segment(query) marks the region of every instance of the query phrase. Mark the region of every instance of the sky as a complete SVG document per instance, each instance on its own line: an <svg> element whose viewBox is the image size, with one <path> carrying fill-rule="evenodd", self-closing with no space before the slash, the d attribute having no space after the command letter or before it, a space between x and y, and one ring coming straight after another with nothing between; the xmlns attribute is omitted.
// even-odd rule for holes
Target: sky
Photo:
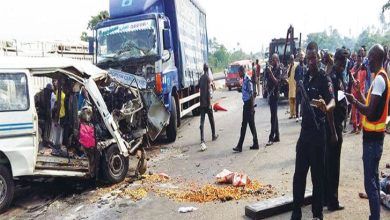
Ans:
<svg viewBox="0 0 390 220"><path fill-rule="evenodd" d="M343 35L356 37L365 27L373 25L379 26L379 15L382 5L388 0L297 0L293 1L287 0L241 0L237 1L231 0L197 0L207 13L208 38L214 37L229 49L240 48L247 52L256 52L266 48L272 38L284 37L290 24L294 26L296 37L301 33L305 37L308 33L324 31L330 27L337 29ZM52 41L56 40L79 41L81 32L86 30L87 24L91 16L96 15L99 11L108 10L110 0L7 0L2 0L0 18L0 40L15 39L19 41Z"/></svg>

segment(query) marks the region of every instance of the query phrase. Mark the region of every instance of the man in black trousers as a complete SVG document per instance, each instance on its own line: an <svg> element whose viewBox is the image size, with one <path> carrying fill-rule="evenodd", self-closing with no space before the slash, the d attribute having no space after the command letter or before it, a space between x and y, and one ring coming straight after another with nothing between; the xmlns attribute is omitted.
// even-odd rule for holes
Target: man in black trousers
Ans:
<svg viewBox="0 0 390 220"><path fill-rule="evenodd" d="M329 112L326 126L327 144L325 158L325 185L324 189L325 195L325 204L328 208L329 211L335 211L345 209L339 202L338 197L338 192L340 172L340 161L341 149L343 141L343 123L347 116L346 114L348 106L345 98L338 101L338 91L342 91L345 92L345 85L342 74L345 68L349 52L344 49L338 49L334 57L334 65L328 76L331 80L333 88L336 105L333 111Z"/></svg>
<svg viewBox="0 0 390 220"><path fill-rule="evenodd" d="M267 144L267 147L271 145L275 142L279 142L280 140L278 121L277 111L278 107L279 91L279 85L281 81L282 71L282 69L280 63L278 53L277 55L276 53L272 55L272 68L267 68L266 70L267 90L268 88L269 103L271 115L271 131L269 136L269 140Z"/></svg>
<svg viewBox="0 0 390 220"><path fill-rule="evenodd" d="M319 68L319 60L318 47L315 42L310 42L307 47L306 56L308 63L308 71L303 80L298 83L305 93L302 100L302 125L300 134L296 148L296 156L295 169L293 181L293 213L290 219L297 220L302 218L301 207L303 205L306 186L307 173L310 167L313 187L312 210L313 218L323 219L323 195L324 173L325 148L326 144L325 121L327 118L327 113L332 111L335 106L335 102L333 92L333 88L329 78L325 75L325 71Z"/></svg>
<svg viewBox="0 0 390 220"><path fill-rule="evenodd" d="M253 85L250 78L246 73L245 75L245 70L243 66L239 66L239 73L241 78L243 78L242 94L242 98L244 103L243 110L243 117L242 121L240 137L239 141L237 145L233 150L233 151L238 152L242 152L242 148L245 137L247 125L249 124L250 129L253 136L253 143L252 147L249 148L252 150L258 150L259 148L256 129L254 119L255 110L254 109L254 96Z"/></svg>
<svg viewBox="0 0 390 220"><path fill-rule="evenodd" d="M199 80L200 100L200 114L201 118L200 123L201 146L201 151L205 151L207 148L204 138L204 129L205 115L207 114L208 116L212 132L212 141L215 141L218 137L218 135L216 135L214 117L213 118L213 113L211 105L211 93L210 95L211 87L211 81L208 74L209 70L208 64L204 64L204 69L203 67L204 73Z"/></svg>

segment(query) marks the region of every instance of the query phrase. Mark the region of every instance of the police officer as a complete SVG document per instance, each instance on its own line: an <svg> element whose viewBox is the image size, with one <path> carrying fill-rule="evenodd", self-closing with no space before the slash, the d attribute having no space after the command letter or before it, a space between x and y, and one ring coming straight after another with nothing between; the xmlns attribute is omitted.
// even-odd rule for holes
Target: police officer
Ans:
<svg viewBox="0 0 390 220"><path fill-rule="evenodd" d="M271 145L275 142L279 142L280 140L277 111L279 95L279 85L281 81L282 71L281 65L280 63L278 53L277 55L276 53L272 55L272 68L267 68L266 71L266 76L268 91L269 99L269 103L271 115L271 131L269 136L269 140L267 144L267 147Z"/></svg>
<svg viewBox="0 0 390 220"><path fill-rule="evenodd" d="M343 122L347 117L347 104L346 99L339 100L335 98L336 106L334 110L328 114L328 119L326 125L327 143L325 159L325 174L324 196L325 205L327 205L329 211L337 211L345 208L339 203L338 196L338 192L340 172L340 161L341 149L343 141ZM343 76L342 74L345 69L346 63L350 53L344 49L340 49L336 51L334 58L334 64L328 76L331 80L334 91L334 97L337 97L339 91L345 92L346 84L343 80Z"/></svg>
<svg viewBox="0 0 390 220"><path fill-rule="evenodd" d="M246 73L245 75L245 70L243 66L239 66L239 72L240 76L243 80L242 95L242 99L244 103L243 110L243 116L240 135L239 141L236 147L232 148L234 152L242 152L242 148L245 137L247 125L249 125L253 138L253 145L249 148L252 150L258 150L259 148L256 127L255 128L254 116L255 112L254 107L254 101L255 97L253 96L254 92L252 83L250 78Z"/></svg>
<svg viewBox="0 0 390 220"><path fill-rule="evenodd" d="M301 206L303 205L306 183L306 179L309 168L311 169L311 173L313 188L312 210L314 218L323 219L322 207L323 191L324 165L324 158L326 142L325 125L326 114L332 110L335 106L332 84L324 71L319 68L319 62L318 47L315 42L310 42L307 47L306 56L308 64L308 71L304 78L303 83L299 82L300 86L303 84L303 89L307 96L304 95L302 99L302 125L300 135L296 148L296 160L294 177L293 182L293 211L291 219L302 219Z"/></svg>

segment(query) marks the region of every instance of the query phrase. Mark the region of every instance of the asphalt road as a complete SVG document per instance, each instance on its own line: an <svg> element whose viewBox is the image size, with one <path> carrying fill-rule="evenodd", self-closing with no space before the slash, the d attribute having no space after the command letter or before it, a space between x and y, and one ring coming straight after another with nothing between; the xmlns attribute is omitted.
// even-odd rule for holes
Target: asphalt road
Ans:
<svg viewBox="0 0 390 220"><path fill-rule="evenodd" d="M238 142L242 113L242 107L241 94L236 91L229 92L223 89L215 93L214 100L227 109L227 112L216 112L214 115L219 138L216 142L211 142L211 133L207 118L205 126L206 142L208 149L204 152L200 151L199 117L184 117L176 142L171 144L156 143L153 150L149 151L151 158L149 162L149 171L156 173L164 172L174 179L179 179L183 182L193 182L199 184L215 183L215 175L224 169L246 173L250 178L259 180L262 184L271 184L275 189L278 196L291 194L295 160L295 148L300 128L300 124L288 119L287 108L287 100L281 100L278 111L281 142L266 148L265 144L268 140L270 113L266 100L258 98L255 118L259 140L261 146L260 150L254 151L248 149L252 142L249 128L247 134L242 153L233 153L232 149ZM149 193L141 200L134 202L126 198L116 197L114 192L110 193L110 189L102 186L98 189L92 188L85 184L81 184L75 180L68 184L67 180L56 180L56 182L38 183L33 187L20 192L12 208L0 217L0 219L130 219L221 219L225 220L234 219L246 219L244 212L245 205L257 202L257 198L249 198L235 201L221 202L198 203L178 202ZM361 135L346 134L342 151L341 174L339 196L341 202L347 207L343 211L332 213L324 211L325 219L367 219L369 214L368 201L358 198L358 193L364 191L363 180L363 175ZM386 136L384 151L379 169L386 172L385 166L386 162L390 162L389 139ZM194 206L199 209L191 213L179 214L177 209L183 206ZM143 183L133 182L125 182L119 185L126 187L140 187ZM304 219L311 219L311 206L303 208ZM291 213L286 213L270 219L289 219ZM390 219L390 212L382 209L382 219ZM308 176L307 188L311 190L310 172ZM99 192L103 189L108 189L107 194L102 196ZM181 185L169 186L175 188Z"/></svg>

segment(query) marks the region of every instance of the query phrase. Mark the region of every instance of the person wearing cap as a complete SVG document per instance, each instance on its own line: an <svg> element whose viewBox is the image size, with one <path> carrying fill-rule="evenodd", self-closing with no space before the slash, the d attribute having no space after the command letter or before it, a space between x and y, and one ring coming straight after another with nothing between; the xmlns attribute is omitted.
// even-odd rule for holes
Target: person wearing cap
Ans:
<svg viewBox="0 0 390 220"><path fill-rule="evenodd" d="M325 164L324 198L325 204L329 211L337 211L345 208L339 203L338 192L340 173L340 158L343 139L343 123L347 116L347 103L345 98L339 100L338 97L339 91L345 92L345 85L342 74L349 55L348 51L344 49L338 49L335 54L333 66L327 75L330 79L333 87L333 94L335 98L335 107L332 111L328 112L328 120L326 120L326 135L327 139L326 143Z"/></svg>
<svg viewBox="0 0 390 220"><path fill-rule="evenodd" d="M254 117L255 113L254 104L254 100L255 98L253 94L254 94L253 85L251 81L251 77L246 74L245 72L245 68L241 65L239 68L239 74L243 81L242 94L242 99L244 103L243 108L243 117L241 125L241 129L239 141L236 147L232 148L234 152L242 152L242 149L245 137L247 126L248 125L249 125L253 138L253 145L249 148L252 150L258 150L259 148L257 133L255 125Z"/></svg>

